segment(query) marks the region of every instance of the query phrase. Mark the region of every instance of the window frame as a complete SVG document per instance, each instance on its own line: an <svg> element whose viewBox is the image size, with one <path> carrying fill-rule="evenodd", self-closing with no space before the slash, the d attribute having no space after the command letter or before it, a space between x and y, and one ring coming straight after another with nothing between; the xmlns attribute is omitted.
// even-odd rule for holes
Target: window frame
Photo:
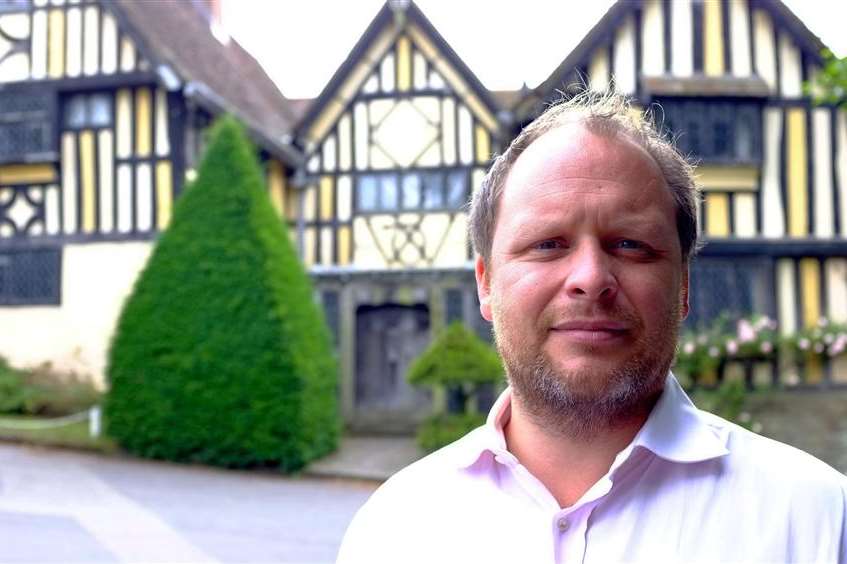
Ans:
<svg viewBox="0 0 847 564"><path fill-rule="evenodd" d="M652 102L661 108L656 114L659 118L658 125L663 132L673 140L676 147L684 154L689 155L704 164L737 166L741 165L760 166L764 155L764 125L763 121L764 99L750 97L656 96ZM753 133L748 142L749 150L740 155L739 132L742 130ZM721 126L728 130L723 144L720 140L719 130ZM727 150L721 150L719 146L727 146ZM684 125L678 126L680 120ZM749 126L752 118L753 124Z"/></svg>
<svg viewBox="0 0 847 564"><path fill-rule="evenodd" d="M62 277L63 264L61 247L53 246L37 246L39 247L9 248L0 248L0 306L27 306L50 305L61 305ZM21 263L26 255L30 255L30 262L34 254L40 254L46 257L46 260L51 261L52 278L46 282L46 291L39 295L24 295L20 292L13 292L12 273L22 269ZM33 276L33 272L28 272L27 276Z"/></svg>

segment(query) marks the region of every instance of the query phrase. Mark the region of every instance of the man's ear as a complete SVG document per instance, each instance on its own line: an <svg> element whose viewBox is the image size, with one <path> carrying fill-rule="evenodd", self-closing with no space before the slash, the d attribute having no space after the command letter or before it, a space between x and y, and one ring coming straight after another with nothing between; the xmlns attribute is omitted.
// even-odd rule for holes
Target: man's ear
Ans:
<svg viewBox="0 0 847 564"><path fill-rule="evenodd" d="M690 310L689 301L689 267L687 263L683 267L682 277L680 289L680 298L682 318L683 320L687 318Z"/></svg>
<svg viewBox="0 0 847 564"><path fill-rule="evenodd" d="M492 321L491 308L491 299L489 273L482 257L477 256L475 266L475 272L478 296L480 305L480 312L483 318L490 322Z"/></svg>

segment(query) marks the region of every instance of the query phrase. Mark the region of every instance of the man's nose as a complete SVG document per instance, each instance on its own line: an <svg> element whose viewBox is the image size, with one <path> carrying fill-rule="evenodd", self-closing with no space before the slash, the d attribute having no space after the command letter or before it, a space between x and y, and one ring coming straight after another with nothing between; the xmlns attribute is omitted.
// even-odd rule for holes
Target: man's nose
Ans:
<svg viewBox="0 0 847 564"><path fill-rule="evenodd" d="M606 301L611 300L616 296L618 289L618 282L611 268L611 258L598 242L584 242L571 253L565 288L569 296L576 299L589 300L595 301L600 300Z"/></svg>

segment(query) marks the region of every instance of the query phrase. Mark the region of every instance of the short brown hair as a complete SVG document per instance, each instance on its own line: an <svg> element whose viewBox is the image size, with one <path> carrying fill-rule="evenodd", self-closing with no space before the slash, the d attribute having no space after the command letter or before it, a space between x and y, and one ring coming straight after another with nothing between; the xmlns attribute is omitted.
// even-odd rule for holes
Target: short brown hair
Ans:
<svg viewBox="0 0 847 564"><path fill-rule="evenodd" d="M516 137L505 151L496 158L479 188L474 194L470 204L469 234L475 250L487 265L490 258L493 236L497 218L497 208L509 174L518 157L538 138L557 127L572 124L581 124L594 131L605 133L623 133L631 138L655 160L672 194L676 209L676 223L684 262L688 262L696 253L698 245L697 205L699 198L699 191L695 183L693 166L653 124L652 112L636 112L625 96L612 92L599 93L585 90L575 96L551 106Z"/></svg>

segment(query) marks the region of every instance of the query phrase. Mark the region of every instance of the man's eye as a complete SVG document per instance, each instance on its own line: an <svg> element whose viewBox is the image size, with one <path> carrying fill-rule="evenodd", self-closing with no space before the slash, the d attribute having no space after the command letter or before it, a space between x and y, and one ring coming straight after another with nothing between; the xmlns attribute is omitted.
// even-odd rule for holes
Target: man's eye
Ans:
<svg viewBox="0 0 847 564"><path fill-rule="evenodd" d="M624 249L641 250L647 248L644 244L638 241L626 239L618 241L617 246L620 248Z"/></svg>
<svg viewBox="0 0 847 564"><path fill-rule="evenodd" d="M551 239L549 240L545 240L538 243L534 247L534 249L539 250L552 250L557 249L562 247L561 242L555 239Z"/></svg>

